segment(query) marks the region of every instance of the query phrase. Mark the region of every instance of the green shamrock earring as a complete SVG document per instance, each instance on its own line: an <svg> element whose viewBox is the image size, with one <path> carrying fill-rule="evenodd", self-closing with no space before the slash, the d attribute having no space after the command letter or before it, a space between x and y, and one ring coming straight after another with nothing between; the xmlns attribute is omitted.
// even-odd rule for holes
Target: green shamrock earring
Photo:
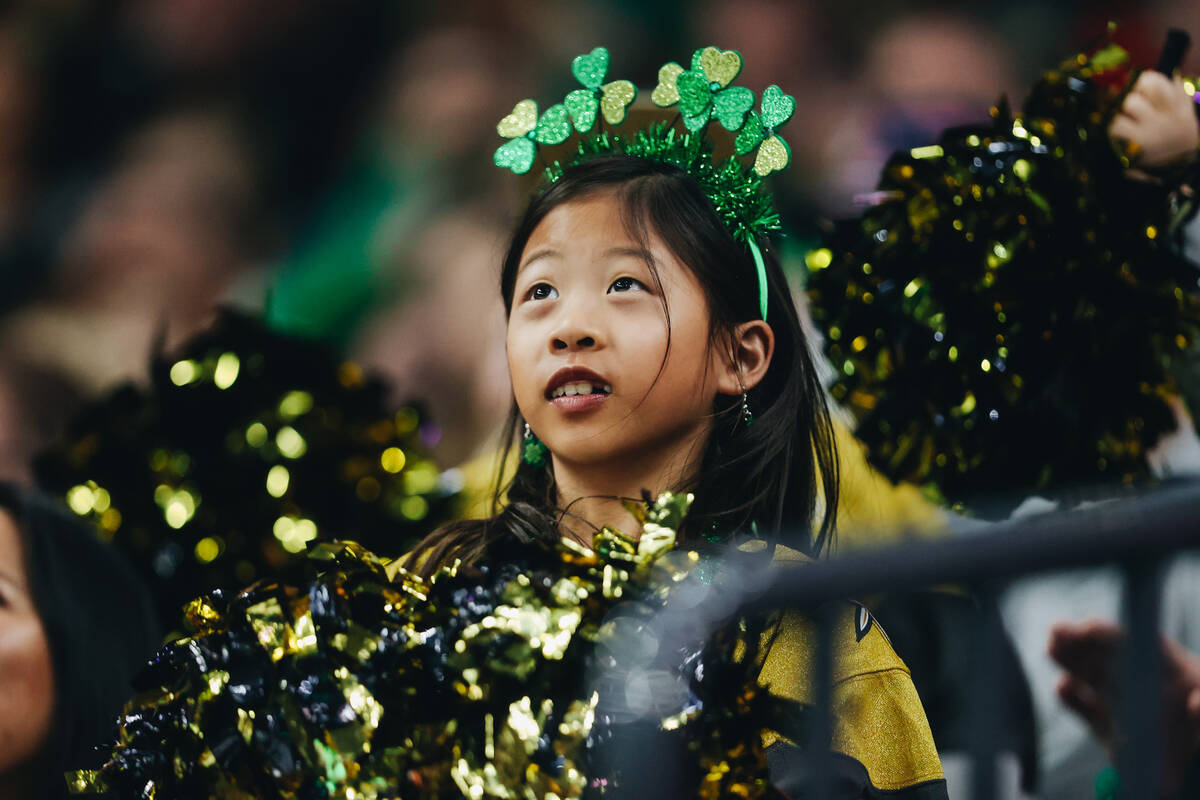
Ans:
<svg viewBox="0 0 1200 800"><path fill-rule="evenodd" d="M535 468L544 468L549 450L533 433L528 423L525 422L522 455L522 461L526 464Z"/></svg>

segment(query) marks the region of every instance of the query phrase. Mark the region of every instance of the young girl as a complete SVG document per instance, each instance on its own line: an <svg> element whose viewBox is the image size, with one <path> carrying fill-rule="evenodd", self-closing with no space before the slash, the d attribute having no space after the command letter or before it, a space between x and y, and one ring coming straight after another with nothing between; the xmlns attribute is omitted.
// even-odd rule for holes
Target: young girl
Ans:
<svg viewBox="0 0 1200 800"><path fill-rule="evenodd" d="M510 447L522 438L521 462L492 519L460 522L434 532L408 557L384 569L368 553L321 551L331 567L304 593L259 586L232 600L202 601L190 610L199 633L160 660L160 688L126 713L122 743L103 775L109 789L162 792L235 784L241 790L307 786L316 764L327 794L404 790L416 797L456 790L472 797L601 795L609 785L603 775L588 775L579 754L604 740L610 719L590 689L572 701L562 688L578 686L595 663L585 654L615 625L613 608L624 592L652 572L664 539L700 549L742 537L773 550L781 562L817 557L831 545L837 501L836 456L829 414L782 270L761 234L739 239L712 195L712 151L698 137L676 137L667 125L649 131L650 139L606 140L552 177L518 224L500 273L514 401ZM834 744L840 797L940 798L946 790L926 719L905 667L864 609L846 604L834 629ZM773 784L802 792L805 780L799 751L781 732L742 726L746 717L697 689L720 662L696 670L690 687L703 695L714 737L743 736L715 762L699 747L698 767L717 792L728 774L738 775L762 743ZM782 613L759 651L757 680L780 704L810 702L810 625L800 614ZM680 715L661 719L664 730L694 721L697 701ZM226 734L217 736L193 719L224 719ZM454 756L441 772L428 754L449 747ZM467 713L499 697L501 715ZM695 498L672 517L672 492ZM144 719L179 720L145 734ZM757 184L739 174L732 183L757 194ZM737 791L745 796L764 796L753 781ZM776 701L742 694L748 708Z"/></svg>
<svg viewBox="0 0 1200 800"><path fill-rule="evenodd" d="M487 560L489 545L504 539L552 541L565 536L590 546L593 533L606 526L637 535L638 524L622 501L677 490L696 495L680 532L682 542L720 542L750 531L773 547L780 563L817 557L831 545L837 504L837 464L829 413L785 277L770 250L763 249L770 323L761 318L753 256L727 229L697 181L682 167L624 155L598 157L566 169L561 178L533 199L516 229L502 266L501 291L508 319L507 352L516 403L509 418L513 437L525 430L526 450L545 446L543 458L522 458L498 513L490 519L455 523L429 535L406 562L427 576L446 562ZM873 790L912 791L912 797L937 797L945 788L922 708L903 664L864 611L847 606L838 632L836 748L845 755L847 797L872 796ZM802 616L787 614L767 656L760 679L779 695L803 702L812 699L807 674L812 629ZM770 733L776 772L787 773L793 749ZM877 740L866 728L884 724L889 735Z"/></svg>

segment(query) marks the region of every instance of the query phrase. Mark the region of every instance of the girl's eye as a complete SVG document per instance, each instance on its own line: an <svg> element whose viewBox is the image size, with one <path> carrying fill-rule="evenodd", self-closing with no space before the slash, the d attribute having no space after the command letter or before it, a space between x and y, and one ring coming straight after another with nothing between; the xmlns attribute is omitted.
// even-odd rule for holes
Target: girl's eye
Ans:
<svg viewBox="0 0 1200 800"><path fill-rule="evenodd" d="M526 299L533 300L539 300L552 299L558 296L558 291L552 286L546 283L538 283L529 289L526 295Z"/></svg>
<svg viewBox="0 0 1200 800"><path fill-rule="evenodd" d="M636 279L631 277L622 277L615 280L609 288L608 292L626 292L646 289L645 285Z"/></svg>

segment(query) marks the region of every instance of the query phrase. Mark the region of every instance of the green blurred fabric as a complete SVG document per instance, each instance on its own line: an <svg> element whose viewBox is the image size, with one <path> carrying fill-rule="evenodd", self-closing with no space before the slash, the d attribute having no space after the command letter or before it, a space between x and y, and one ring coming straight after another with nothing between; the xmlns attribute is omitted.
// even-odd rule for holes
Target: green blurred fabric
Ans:
<svg viewBox="0 0 1200 800"><path fill-rule="evenodd" d="M373 309L402 295L407 282L398 264L405 254L388 244L412 228L424 197L422 176L389 162L379 146L365 145L360 150L314 212L311 226L298 238L278 266L272 280L264 313L269 327L282 333L322 341L342 349L351 341L360 324Z"/></svg>

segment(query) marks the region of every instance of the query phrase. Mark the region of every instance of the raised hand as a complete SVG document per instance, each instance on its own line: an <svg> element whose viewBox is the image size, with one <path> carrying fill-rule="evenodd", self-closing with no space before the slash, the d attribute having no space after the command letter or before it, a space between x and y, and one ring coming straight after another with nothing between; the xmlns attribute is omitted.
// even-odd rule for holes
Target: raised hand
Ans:
<svg viewBox="0 0 1200 800"><path fill-rule="evenodd" d="M1187 94L1180 78L1173 79L1154 71L1145 71L1139 77L1109 127L1109 135L1114 140L1126 142L1128 154L1134 167L1139 170L1156 170L1186 165L1195 157L1200 144L1200 124L1197 120L1193 98Z"/></svg>

